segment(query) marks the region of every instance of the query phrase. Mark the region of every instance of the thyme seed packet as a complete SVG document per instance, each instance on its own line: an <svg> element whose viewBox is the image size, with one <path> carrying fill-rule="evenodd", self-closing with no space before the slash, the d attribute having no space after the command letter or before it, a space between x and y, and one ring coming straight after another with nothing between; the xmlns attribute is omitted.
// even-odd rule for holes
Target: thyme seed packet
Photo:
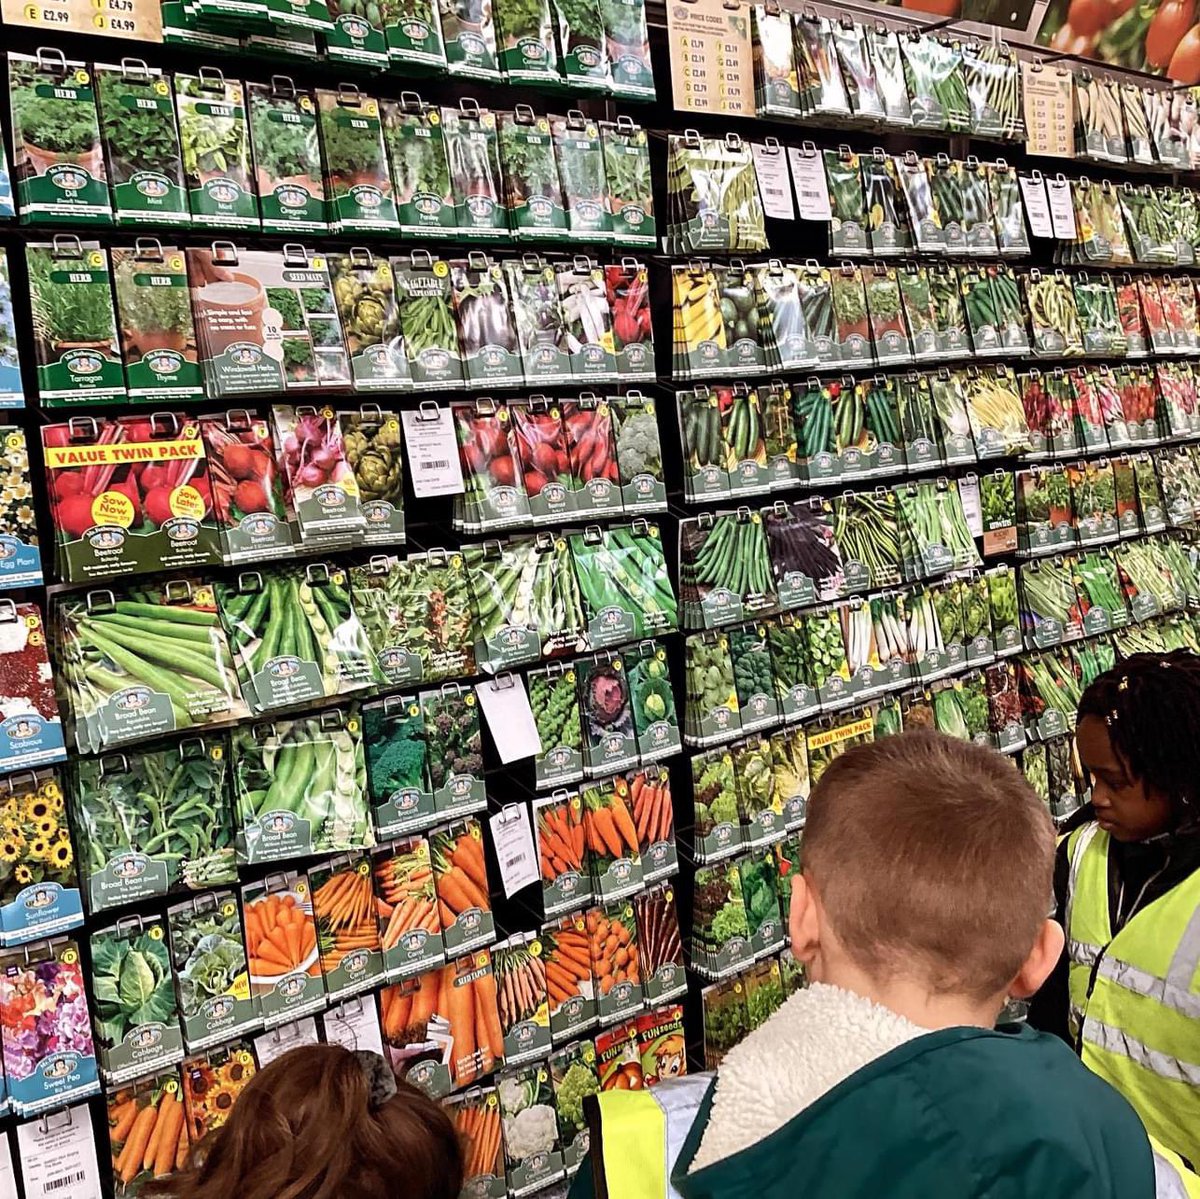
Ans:
<svg viewBox="0 0 1200 1199"><path fill-rule="evenodd" d="M509 83L557 81L560 75L554 24L549 0L494 0L492 7L496 28L500 67Z"/></svg>
<svg viewBox="0 0 1200 1199"><path fill-rule="evenodd" d="M399 231L399 226L378 101L362 94L353 84L343 84L335 91L318 90L317 97L332 229L340 233Z"/></svg>
<svg viewBox="0 0 1200 1199"><path fill-rule="evenodd" d="M403 92L399 102L385 100L382 105L384 139L389 158L394 197L401 234L421 234L456 228L455 209L441 115L437 108L423 102L416 93Z"/></svg>
<svg viewBox="0 0 1200 1199"><path fill-rule="evenodd" d="M599 127L602 147L613 241L620 246L648 247L656 244L656 229L647 131L622 114L616 122L601 122Z"/></svg>
<svg viewBox="0 0 1200 1199"><path fill-rule="evenodd" d="M315 99L311 92L297 90L289 78L276 76L269 85L250 83L247 87L256 184L263 231L267 233L293 233L324 232L328 230L328 216Z"/></svg>
<svg viewBox="0 0 1200 1199"><path fill-rule="evenodd" d="M175 114L175 102L170 77L135 60L127 60L120 66L95 65L95 78L108 175L112 193L115 224L157 224L187 227L190 221Z"/></svg>
<svg viewBox="0 0 1200 1199"><path fill-rule="evenodd" d="M47 219L61 223L111 226L112 217L99 123L91 75L83 62L67 61L59 51L39 50L36 56L13 54L8 55L14 163L19 212L22 222Z"/></svg>
<svg viewBox="0 0 1200 1199"><path fill-rule="evenodd" d="M385 70L389 63L388 45L384 25L384 7L376 0L325 0L332 24L324 36L325 55L330 62L360 66L372 71Z"/></svg>
<svg viewBox="0 0 1200 1199"><path fill-rule="evenodd" d="M536 116L528 105L518 105L513 113L499 113L499 151L504 181L505 199L514 236L518 240L558 239L566 236L567 218L550 124L546 117Z"/></svg>
<svg viewBox="0 0 1200 1199"><path fill-rule="evenodd" d="M600 9L604 24L605 47L610 64L613 95L619 98L638 100L654 100L655 91L644 0L604 0Z"/></svg>
<svg viewBox="0 0 1200 1199"><path fill-rule="evenodd" d="M457 108L442 107L442 121L459 235L464 238L492 240L508 236L508 219L503 197L495 113L482 109L473 99L465 98Z"/></svg>
<svg viewBox="0 0 1200 1199"><path fill-rule="evenodd" d="M492 6L485 0L438 0L447 69L451 76L497 82L502 79L497 54L497 41Z"/></svg>
<svg viewBox="0 0 1200 1199"><path fill-rule="evenodd" d="M114 313L108 255L98 242L81 242L71 235L57 235L52 243L30 243L25 247L34 323L34 343L39 399L49 406L121 400L127 395Z"/></svg>
<svg viewBox="0 0 1200 1199"><path fill-rule="evenodd" d="M612 231L604 161L598 125L576 110L572 110L564 117L551 115L550 122L571 238L577 240L594 242L611 240Z"/></svg>
<svg viewBox="0 0 1200 1199"><path fill-rule="evenodd" d="M392 64L419 70L444 71L448 65L438 0L405 0L404 4L380 6L388 55ZM374 6L367 0L368 12Z"/></svg>
<svg viewBox="0 0 1200 1199"><path fill-rule="evenodd" d="M176 74L176 102L184 170L193 225L255 230L259 229L258 207L253 182L248 128L242 84L225 80L221 72L203 67L197 76Z"/></svg>
<svg viewBox="0 0 1200 1199"><path fill-rule="evenodd" d="M551 0L557 43L560 73L571 89L611 90L611 70L604 29L604 17L600 0Z"/></svg>
<svg viewBox="0 0 1200 1199"><path fill-rule="evenodd" d="M128 396L133 401L177 401L204 397L203 377L199 364L187 271L182 249L162 246L154 239L140 239L133 248L112 248L111 258Z"/></svg>
<svg viewBox="0 0 1200 1199"><path fill-rule="evenodd" d="M10 276L6 251L0 248L0 410L6 409L23 408L25 404L21 375L17 335L13 312Z"/></svg>

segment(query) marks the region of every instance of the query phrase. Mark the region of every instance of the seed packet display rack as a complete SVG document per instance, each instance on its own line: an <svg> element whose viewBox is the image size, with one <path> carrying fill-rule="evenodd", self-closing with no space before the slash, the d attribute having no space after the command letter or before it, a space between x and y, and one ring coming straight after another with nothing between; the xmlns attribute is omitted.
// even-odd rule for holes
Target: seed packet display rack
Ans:
<svg viewBox="0 0 1200 1199"><path fill-rule="evenodd" d="M573 1121L579 1097L601 1079L606 1086L677 1069L685 1044L690 1068L714 1064L721 1052L766 1015L799 975L782 953L786 909L777 902L798 862L806 781L843 745L926 719L955 732L987 729L1003 749L1031 740L1026 770L1063 811L1076 800L1067 738L1072 691L1115 639L1119 649L1194 636L1181 614L1199 602L1182 563L1188 562L1191 469L1174 457L1192 430L1169 424L1137 446L1080 439L1046 460L1005 453L890 468L876 460L871 474L800 478L779 465L780 475L707 501L689 490L682 435L688 419L675 419L677 393L708 386L721 426L727 408L745 412L749 395L724 391L751 371L724 368L706 378L675 381L672 354L672 269L697 253L662 251L672 212L665 136L695 126L706 137L760 134L748 123L672 112L664 44L652 17L651 42L659 81L657 102L633 104L628 97L589 96L581 102L586 122L615 124L627 117L648 133L658 244L638 247L580 225L577 235L467 241L460 221L419 235L353 225L362 213L342 213L343 227L293 234L238 228L220 212L206 227L93 229L41 213L26 226L0 225L10 267L28 407L12 423L27 432L44 567L53 585L16 591L17 600L37 603L64 675L61 648L66 628L87 641L81 653L136 670L129 652L129 620L154 622L144 633L161 637L172 619L186 626L200 608L194 584L210 582L228 644L227 702L257 703L253 724L228 708L198 715L216 686L201 675L187 700L191 720L205 720L165 737L169 759L150 758L159 742L101 706L93 710L71 673L68 734L89 750L60 773L72 818L77 795L104 796L119 813L131 782L154 788L150 769L165 760L196 774L201 786L226 764L226 784L242 799L237 826L202 856L194 848L183 870L200 880L200 912L178 877L169 874L158 891L132 889L104 861L84 862L85 845L105 835L93 809L73 827L79 867L90 870L83 925L67 932L79 944L106 1098L90 1102L106 1181L119 1194L176 1163L127 1151L132 1117L148 1129L188 1108L188 1127L201 1131L209 1092L236 1094L255 1059L236 1047L247 1039L301 1037L306 1015L320 1014L328 1038L372 1003L393 1062L444 1099L471 1140L477 1194L530 1193L578 1164L581 1125ZM223 438L204 440L210 494L270 507L285 478L297 500L332 477L335 461L288 460L287 439L298 409L312 401L352 415L374 402L384 412L410 411L427 396L428 380L385 381L367 397L364 377L354 375L348 385L331 357L317 354L329 316L299 299L309 361L285 386L227 399L202 379L195 394L130 408L85 402L68 410L35 400L34 322L25 270L24 241L71 233L107 249L131 245L144 231L186 252L230 237L244 255L302 242L325 257L368 246L374 262L428 247L431 265L483 252L499 263L519 263L528 252L569 265L577 254L619 266L623 255L648 263L655 377L642 370L589 382L584 365L535 379L523 362L519 379L464 372L462 383L435 397L441 405L492 398L467 412L478 457L465 456L466 500L415 498L411 450L406 444L402 535L394 523L372 542L364 520L348 533L326 510L299 512L280 542L233 546L218 530L211 557L166 573L90 574L57 544L52 523L62 524L59 481L75 468L42 448L41 426L80 419L181 412L188 419L243 404L264 421L278 465L254 472L262 440L252 419L230 465ZM680 554L702 524L744 551L744 529L763 530L760 543L787 551L783 542L766 542L776 500L793 506L792 517L819 517L822 499L831 501L830 523L843 564L866 517L888 503L944 513L957 529L957 482L999 470L1035 502L1022 512L1011 551L1002 516L988 535L969 540L984 551L978 564L961 555L943 570L950 547L929 538L912 543L921 562L896 579L852 573L833 591L780 595L776 612L692 603L692 564L680 570ZM91 980L135 953L151 977L170 980L158 996L186 1003L190 927L218 937L238 923L246 955L247 1001L256 1014L222 1028L179 1022L180 1046L147 1067L119 1060L111 1008ZM479 682L446 651L469 643L477 660L523 677L549 740L537 768L500 766L491 741L477 743L449 684ZM227 80L257 81L283 69L299 87L400 100L410 81L340 65L270 61L259 46L144 47L149 66L199 77L199 67L220 64ZM491 616L515 566L552 561L556 577L576 580L580 618L606 614L603 594L589 595L597 571L627 583L615 626L532 623L551 636L513 638L514 624ZM978 601L978 581L1002 566L1015 567L1009 641L963 645L961 658L928 639L923 660L889 675L882 653L903 617L913 636L941 636L942 614ZM435 578L440 586L463 571L486 589L449 588L445 628L467 628L459 643L397 654L412 645L395 617L396 641L369 668L378 623L374 592L400 605ZM472 1029L469 1055L413 1047L404 1035L414 1008L426 1004L432 1017L431 970L448 959L447 984L484 1006L493 985L498 1024ZM357 780L373 802L360 825L326 816L306 846L256 818L273 808L278 778L309 799L323 776ZM565 113L575 103L545 81L419 80L428 103L454 107L464 86L491 112ZM542 878L508 901L499 885L500 862L484 813L529 804ZM1134 495L1147 497L1114 541L1085 464L1147 455ZM323 634L350 640L317 674L271 687L256 648L272 635L263 611L287 613L288 627L273 634L303 663ZM825 252L826 227L765 222L768 247L738 251L747 262L812 257L837 268L842 256ZM869 154L879 137L863 128L822 127L821 117L788 128L782 121L770 128L785 143ZM763 372L800 394L815 373L823 386L897 376L906 369L839 365ZM552 1106L557 1134L544 1171L532 1171L514 1122L524 1110ZM654 448L646 428L655 426L663 494L617 496L606 467L614 457L619 482L634 459L653 481ZM522 473L527 510L511 464L534 452L522 431L556 430L534 471L564 485L564 501ZM118 62L129 47L90 39L63 40L70 62ZM947 147L944 136L916 131L887 134L889 150L924 154ZM615 423L603 452L584 453L600 403L609 402ZM1107 602L1112 569L1142 581L1124 605L1128 623L1115 621L1120 597ZM385 913L376 945L355 896L373 894ZM1068 481L1059 521L1036 519L1044 493ZM1055 246L1035 240L1017 265L1053 269ZM993 157L994 144L953 138L953 158ZM383 486L394 462L387 436L371 447ZM380 554L432 553L418 567L378 566ZM1122 178L1120 165L1065 165L1070 174ZM322 757L297 762L297 745L307 734L325 749ZM1088 597L1077 638L1064 596ZM12 29L12 50L34 55L41 40ZM741 414L730 444L745 450L753 419ZM146 587L168 582L154 614L135 606L147 603ZM566 405L594 391L601 402L581 404L578 434ZM336 423L343 444L358 444L362 424ZM746 560L774 581L778 555ZM1011 144L1000 150L1016 169L1034 166ZM613 397L639 391L645 399L623 413ZM1050 376L1059 361L1012 358ZM984 514L1009 510L983 487ZM177 663L201 671L210 665L192 650ZM783 694L767 682L799 664ZM698 254L727 266L736 255L706 248ZM859 668L843 680L833 647ZM279 975L306 979L302 988L271 985ZM1163 487L1159 533L1151 481ZM1028 662L1018 680L1001 668L1003 662ZM379 832L371 850L361 846L369 822ZM637 564L662 559L667 578ZM638 419L642 436L627 435L625 421ZM334 431L327 421L318 449L325 450ZM187 810L175 802L176 824L187 825ZM431 767L455 759L453 777ZM911 481L921 496L894 494ZM979 365L964 354L947 366Z"/></svg>

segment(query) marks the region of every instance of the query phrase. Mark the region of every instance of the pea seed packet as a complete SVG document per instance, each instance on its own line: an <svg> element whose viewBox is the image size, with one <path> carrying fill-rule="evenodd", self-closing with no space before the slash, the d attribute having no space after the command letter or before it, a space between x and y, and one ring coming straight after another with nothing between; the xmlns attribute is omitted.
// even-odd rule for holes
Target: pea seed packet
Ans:
<svg viewBox="0 0 1200 1199"><path fill-rule="evenodd" d="M49 220L61 223L103 226L112 225L112 213L92 76L83 62L67 61L60 51L40 49L35 56L13 54L9 56L10 102L18 208L22 221Z"/></svg>
<svg viewBox="0 0 1200 1199"><path fill-rule="evenodd" d="M175 100L170 77L135 60L127 60L119 67L96 64L95 77L108 176L112 192L116 225L157 224L187 227L190 221L175 113Z"/></svg>

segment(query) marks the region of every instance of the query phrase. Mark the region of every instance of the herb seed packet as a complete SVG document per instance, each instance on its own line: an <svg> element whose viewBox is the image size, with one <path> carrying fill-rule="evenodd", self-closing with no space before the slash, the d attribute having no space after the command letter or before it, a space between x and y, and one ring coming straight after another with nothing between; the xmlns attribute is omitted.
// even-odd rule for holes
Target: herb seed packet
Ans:
<svg viewBox="0 0 1200 1199"><path fill-rule="evenodd" d="M192 224L199 226L255 230L259 228L258 208L251 165L249 131L242 84L226 80L220 72L206 67L197 75L175 75L177 114Z"/></svg>
<svg viewBox="0 0 1200 1199"><path fill-rule="evenodd" d="M315 100L311 92L297 90L288 77L276 76L269 85L250 83L248 87L250 130L263 232L269 233L321 233L329 228Z"/></svg>
<svg viewBox="0 0 1200 1199"><path fill-rule="evenodd" d="M61 223L106 226L113 221L92 77L85 64L66 60L58 50L39 50L36 56L9 54L10 103L18 209L22 221L50 220Z"/></svg>
<svg viewBox="0 0 1200 1199"><path fill-rule="evenodd" d="M326 178L330 200L330 225L335 232L347 233L399 231L399 227L388 160L383 138L379 102L361 93L355 85L343 84L335 91L320 90L316 93Z"/></svg>
<svg viewBox="0 0 1200 1199"><path fill-rule="evenodd" d="M190 225L190 221L175 113L175 101L170 76L129 59L120 67L96 64L95 81L116 225L135 224Z"/></svg>
<svg viewBox="0 0 1200 1199"><path fill-rule="evenodd" d="M565 116L550 116L550 124L571 238L575 240L601 242L610 240L612 231L604 158L598 125L573 109Z"/></svg>
<svg viewBox="0 0 1200 1199"><path fill-rule="evenodd" d="M514 113L499 113L499 149L505 189L505 203L509 211L514 236L517 240L560 239L566 237L567 219L549 119L536 116L528 105L518 105Z"/></svg>
<svg viewBox="0 0 1200 1199"><path fill-rule="evenodd" d="M400 233L433 233L454 228L456 223L454 201L441 114L438 108L423 102L414 92L404 92L399 102L387 101L382 102L384 139L388 152Z"/></svg>
<svg viewBox="0 0 1200 1199"><path fill-rule="evenodd" d="M361 66L372 72L385 70L389 64L388 43L384 27L384 8L373 0L349 0L346 4L339 3L333 15L332 28L324 33L325 52L330 62Z"/></svg>
<svg viewBox="0 0 1200 1199"><path fill-rule="evenodd" d="M470 98L461 101L458 108L442 107L441 118L455 207L455 225L463 238L495 240L508 234L508 218L504 200L503 178L499 164L496 116L491 111L483 110Z"/></svg>
<svg viewBox="0 0 1200 1199"><path fill-rule="evenodd" d="M499 66L507 81L513 83L558 83L560 75L553 18L549 0L495 0L491 8L495 19Z"/></svg>
<svg viewBox="0 0 1200 1199"><path fill-rule="evenodd" d="M438 0L442 36L444 40L446 65L450 76L498 82L501 77L497 49L497 38L492 7L480 0L461 6L448 0Z"/></svg>

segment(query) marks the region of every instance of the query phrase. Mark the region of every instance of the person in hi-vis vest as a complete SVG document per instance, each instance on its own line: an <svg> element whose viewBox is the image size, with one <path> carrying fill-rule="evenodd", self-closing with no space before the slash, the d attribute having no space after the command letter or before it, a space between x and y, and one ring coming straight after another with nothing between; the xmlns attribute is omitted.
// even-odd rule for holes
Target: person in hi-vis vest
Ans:
<svg viewBox="0 0 1200 1199"><path fill-rule="evenodd" d="M994 1027L1007 998L1032 995L1063 952L1063 929L1048 917L1056 840L1048 811L1009 761L989 749L926 731L908 732L846 751L825 769L811 795L802 846L803 869L793 880L788 924L794 952L813 981L724 1056L714 1076L685 1076L640 1092L611 1090L585 1102L592 1146L572 1187L571 1199L1068 1199L1151 1199L1188 1195L1184 1164L1156 1157L1135 1112L1117 1091L1088 1071L1058 1039L1022 1026Z"/></svg>
<svg viewBox="0 0 1200 1199"><path fill-rule="evenodd" d="M1200 658L1187 651L1132 656L1095 679L1081 698L1076 733L1080 764L1091 785L1091 800L1069 824L1059 846L1055 877L1057 911L1066 931L1067 950L1063 961L1031 1005L1030 1022L1067 1040L1089 1068L1115 1086L1137 1111L1152 1138L1196 1167L1200 1165Z"/></svg>

